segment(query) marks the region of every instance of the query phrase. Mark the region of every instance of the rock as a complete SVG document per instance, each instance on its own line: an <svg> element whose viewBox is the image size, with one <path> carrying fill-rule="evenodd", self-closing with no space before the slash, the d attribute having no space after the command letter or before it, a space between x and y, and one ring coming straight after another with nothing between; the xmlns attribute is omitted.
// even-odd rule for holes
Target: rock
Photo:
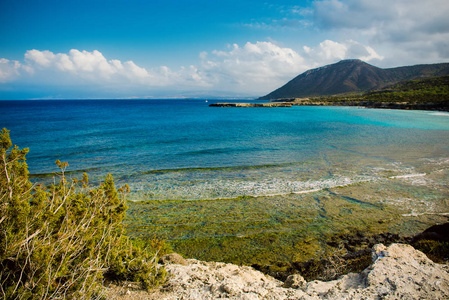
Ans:
<svg viewBox="0 0 449 300"><path fill-rule="evenodd" d="M177 253L172 253L162 256L159 261L159 262L166 265L169 264L175 264L184 265L188 265L188 262L182 256Z"/></svg>
<svg viewBox="0 0 449 300"><path fill-rule="evenodd" d="M343 276L336 280L325 282L315 280L307 283L299 274L290 275L284 283L249 267L221 263L187 260L188 264L167 264L166 268L169 274L168 282L163 289L156 292L148 299L215 299L219 298L238 299L381 299L449 299L449 267L434 263L421 252L408 245L400 244L393 244L389 247L379 244L373 247L373 264L359 274L351 273Z"/></svg>
<svg viewBox="0 0 449 300"><path fill-rule="evenodd" d="M285 288L290 288L299 289L305 286L307 283L303 277L301 275L297 274L293 274L293 275L288 276L283 286Z"/></svg>
<svg viewBox="0 0 449 300"><path fill-rule="evenodd" d="M430 227L421 233L417 235L413 238L412 243L421 240L431 240L443 242L449 242L449 223L443 223L445 224L435 225Z"/></svg>
<svg viewBox="0 0 449 300"><path fill-rule="evenodd" d="M389 248L382 245L375 245L374 263L360 274L350 274L342 276L341 278L332 282L333 284L326 290L322 290L322 285L318 284L314 286L309 283L305 291L309 294L317 293L321 298L328 299L340 298L349 299L449 299L449 275L445 267L434 263L421 252L408 245L400 244L392 244Z"/></svg>
<svg viewBox="0 0 449 300"><path fill-rule="evenodd" d="M378 258L384 257L388 255L387 248L385 245L381 244L377 244L373 246L372 259L374 263Z"/></svg>
<svg viewBox="0 0 449 300"><path fill-rule="evenodd" d="M286 289L282 287L283 283L249 267L230 264L210 262L205 262L194 260L188 260L190 264L186 266L180 265L166 265L166 269L170 275L168 284L170 292L164 294L160 299L214 299L218 298L239 299L287 299L292 296L295 298L300 298L305 295L303 291L291 289Z"/></svg>

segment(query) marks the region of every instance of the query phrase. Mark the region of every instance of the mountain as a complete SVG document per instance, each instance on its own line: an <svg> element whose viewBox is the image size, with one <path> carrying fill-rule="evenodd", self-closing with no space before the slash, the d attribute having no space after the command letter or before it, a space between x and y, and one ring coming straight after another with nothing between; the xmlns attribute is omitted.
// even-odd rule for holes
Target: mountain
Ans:
<svg viewBox="0 0 449 300"><path fill-rule="evenodd" d="M449 75L449 63L408 66L384 69L376 67L359 60L343 60L337 63L306 71L293 79L283 86L259 99L264 100L287 98L296 98L333 95L345 93L363 92L374 89L379 89L392 84L405 80L438 76Z"/></svg>

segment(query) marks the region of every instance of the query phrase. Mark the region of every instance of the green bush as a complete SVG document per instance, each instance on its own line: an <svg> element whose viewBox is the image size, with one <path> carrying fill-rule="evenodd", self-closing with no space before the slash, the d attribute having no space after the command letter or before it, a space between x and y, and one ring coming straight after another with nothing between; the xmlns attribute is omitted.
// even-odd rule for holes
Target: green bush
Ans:
<svg viewBox="0 0 449 300"><path fill-rule="evenodd" d="M60 169L59 182L46 187L41 184L32 184L28 179L28 170L25 157L28 151L12 145L8 130L3 129L0 135L1 148L0 158L0 295L5 299L43 299L88 298L101 295L103 279L140 281L145 289L164 281L166 271L158 266L158 250L137 246L124 235L122 223L127 209L125 197L129 189L128 185L116 190L112 176L108 175L98 188L89 187L88 178L85 173L82 180L68 180L63 173L69 164L55 161Z"/></svg>

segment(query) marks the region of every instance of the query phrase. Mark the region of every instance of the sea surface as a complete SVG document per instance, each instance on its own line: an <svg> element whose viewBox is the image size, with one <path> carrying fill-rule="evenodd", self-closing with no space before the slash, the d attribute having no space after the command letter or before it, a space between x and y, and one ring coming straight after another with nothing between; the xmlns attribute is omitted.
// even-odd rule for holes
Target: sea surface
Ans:
<svg viewBox="0 0 449 300"><path fill-rule="evenodd" d="M0 126L9 129L13 143L22 148L29 147L27 159L32 181L49 183L59 180L55 163L57 159L70 164L65 173L69 178L80 178L85 171L95 186L111 172L118 186L128 183L131 188L125 225L128 235L145 239L154 237L169 240L174 250L186 257L244 264L272 264L278 261L299 261L322 257L337 250L328 245L333 236L388 232L411 236L434 224L449 221L449 113L425 111L383 110L348 107L326 107L296 106L289 108L263 108L208 107L216 100L173 100L104 100L0 101Z"/></svg>
<svg viewBox="0 0 449 300"><path fill-rule="evenodd" d="M78 177L85 171L95 180L111 172L118 183L129 183L132 188L131 200L177 200L219 199L243 196L263 196L310 192L327 188L397 176L424 180L426 172L434 170L435 165L447 164L449 157L449 114L441 112L365 109L361 108L296 106L289 108L232 108L208 107L211 103L224 101L202 100L36 100L30 101L0 101L0 126L9 129L13 143L30 149L27 159L30 173L36 175L50 175L57 171L55 160L69 162L69 176Z"/></svg>

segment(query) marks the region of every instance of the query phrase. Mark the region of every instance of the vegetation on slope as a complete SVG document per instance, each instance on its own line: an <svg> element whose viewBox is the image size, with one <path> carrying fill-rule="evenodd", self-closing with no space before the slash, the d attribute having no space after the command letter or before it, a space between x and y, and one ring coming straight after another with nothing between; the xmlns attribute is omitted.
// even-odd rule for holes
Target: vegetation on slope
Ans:
<svg viewBox="0 0 449 300"><path fill-rule="evenodd" d="M125 197L128 190L127 186L116 189L112 176L108 175L98 188L93 188L88 185L88 176L84 174L83 179L69 181L63 173L69 164L55 161L61 170L59 182L47 187L40 185L32 185L28 179L28 171L25 157L28 151L12 145L8 130L3 129L0 135L0 264L0 296L4 299L63 299L68 298L87 299L93 297L101 297L103 279L140 281L145 289L158 284L165 276L165 271L157 266L158 247L150 249L137 245L124 235L122 223L127 208Z"/></svg>
<svg viewBox="0 0 449 300"><path fill-rule="evenodd" d="M429 103L439 103L443 104L449 102L449 76L443 76L439 77L436 77L404 81L378 90L367 92L361 95L341 96L330 97L325 100L331 101L349 101L353 100L381 102L405 102L410 104Z"/></svg>
<svg viewBox="0 0 449 300"><path fill-rule="evenodd" d="M371 101L388 102L395 102L404 101L410 103L436 103L449 102L449 76L443 76L441 77L437 77L405 81L388 87L381 90L365 93L364 98Z"/></svg>
<svg viewBox="0 0 449 300"><path fill-rule="evenodd" d="M449 111L449 76L436 77L410 80L404 81L384 88L379 90L375 90L359 94L352 93L321 97L309 98L301 98L279 99L275 101L284 101L294 105L317 105L324 106L328 105L337 106L361 106L373 108L411 109L428 110L436 110Z"/></svg>

